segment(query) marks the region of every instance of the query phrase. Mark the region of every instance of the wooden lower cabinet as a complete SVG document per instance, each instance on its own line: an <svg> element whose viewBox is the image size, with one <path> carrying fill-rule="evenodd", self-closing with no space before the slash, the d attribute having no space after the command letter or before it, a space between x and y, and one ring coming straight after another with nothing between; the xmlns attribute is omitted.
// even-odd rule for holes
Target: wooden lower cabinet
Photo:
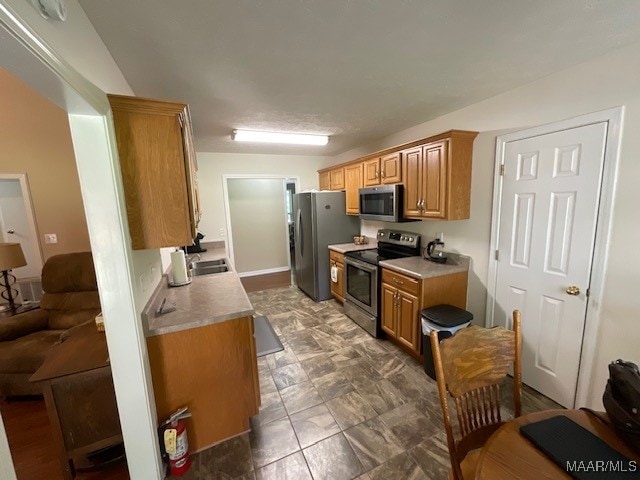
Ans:
<svg viewBox="0 0 640 480"><path fill-rule="evenodd" d="M440 304L450 304L462 308L466 308L466 298L468 274L463 272L424 279L416 279L383 267L382 271L381 296L381 328L387 334L388 338L416 358L420 358L422 351L422 336L420 315L421 309Z"/></svg>
<svg viewBox="0 0 640 480"><path fill-rule="evenodd" d="M331 292L334 298L340 303L344 303L345 292L344 291L344 255L340 253L330 250L330 269L335 265L338 270L338 281L336 282L331 281Z"/></svg>
<svg viewBox="0 0 640 480"><path fill-rule="evenodd" d="M250 429L249 418L258 414L260 403L257 360L252 317L243 317L205 326L149 337L147 341L158 419L162 421L179 408L187 406L193 417L187 420L188 438L191 452L200 451L216 443L244 432Z"/></svg>

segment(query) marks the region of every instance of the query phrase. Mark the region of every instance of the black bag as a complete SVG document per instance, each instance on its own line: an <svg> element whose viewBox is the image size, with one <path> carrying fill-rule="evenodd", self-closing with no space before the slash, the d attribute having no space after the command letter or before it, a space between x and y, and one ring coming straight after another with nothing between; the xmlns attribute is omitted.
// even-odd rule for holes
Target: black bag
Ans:
<svg viewBox="0 0 640 480"><path fill-rule="evenodd" d="M603 403L608 416L620 437L624 439L627 444L637 452L640 452L640 371L635 363L618 360L609 364L610 376L603 395Z"/></svg>

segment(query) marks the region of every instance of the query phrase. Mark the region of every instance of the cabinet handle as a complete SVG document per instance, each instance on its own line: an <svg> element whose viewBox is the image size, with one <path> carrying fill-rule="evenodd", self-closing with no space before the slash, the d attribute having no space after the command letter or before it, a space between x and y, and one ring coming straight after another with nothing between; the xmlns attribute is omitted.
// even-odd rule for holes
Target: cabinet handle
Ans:
<svg viewBox="0 0 640 480"><path fill-rule="evenodd" d="M382 178L386 178L386 174L384 170L383 169L381 174Z"/></svg>
<svg viewBox="0 0 640 480"><path fill-rule="evenodd" d="M376 169L375 173L375 177L377 180L380 176L380 174L378 170Z"/></svg>
<svg viewBox="0 0 640 480"><path fill-rule="evenodd" d="M403 281L398 279L399 278L395 278L393 279L394 283L402 285L404 285L404 282Z"/></svg>
<svg viewBox="0 0 640 480"><path fill-rule="evenodd" d="M425 201L426 200L422 199L419 202L419 208L421 211L424 210L424 205Z"/></svg>

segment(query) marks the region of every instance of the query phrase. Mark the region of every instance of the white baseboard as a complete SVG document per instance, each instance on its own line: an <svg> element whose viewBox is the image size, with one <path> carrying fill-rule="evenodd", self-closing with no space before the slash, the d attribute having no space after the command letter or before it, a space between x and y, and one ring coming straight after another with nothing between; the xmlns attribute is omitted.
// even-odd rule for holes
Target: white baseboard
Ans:
<svg viewBox="0 0 640 480"><path fill-rule="evenodd" d="M282 267L279 267L268 269L254 271L239 273L238 274L239 277L246 277L262 275L287 271L291 270L290 269L290 267L286 266Z"/></svg>

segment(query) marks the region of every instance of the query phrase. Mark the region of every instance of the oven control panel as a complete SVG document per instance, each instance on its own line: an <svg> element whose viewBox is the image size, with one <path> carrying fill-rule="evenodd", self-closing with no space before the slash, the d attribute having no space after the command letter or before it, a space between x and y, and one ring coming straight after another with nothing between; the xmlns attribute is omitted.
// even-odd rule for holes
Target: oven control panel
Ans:
<svg viewBox="0 0 640 480"><path fill-rule="evenodd" d="M380 229L377 234L377 238L378 242L384 242L411 248L418 248L420 245L420 235L412 232L405 232L387 229Z"/></svg>

